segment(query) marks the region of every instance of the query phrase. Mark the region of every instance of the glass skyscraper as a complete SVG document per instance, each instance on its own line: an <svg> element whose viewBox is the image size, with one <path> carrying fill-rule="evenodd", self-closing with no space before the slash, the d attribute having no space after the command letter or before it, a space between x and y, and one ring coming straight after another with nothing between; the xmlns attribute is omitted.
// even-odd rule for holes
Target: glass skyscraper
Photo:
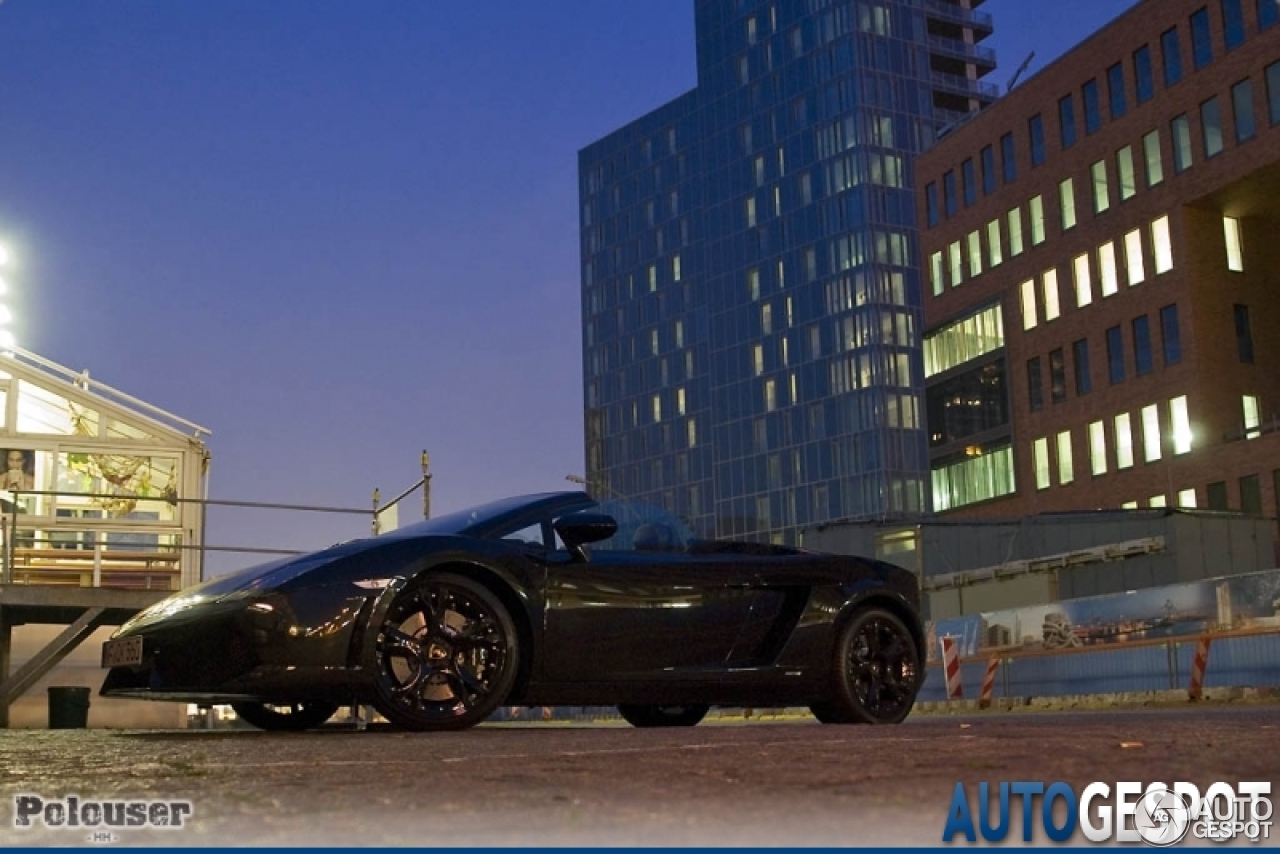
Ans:
<svg viewBox="0 0 1280 854"><path fill-rule="evenodd" d="M952 125L994 100L995 90L980 78L995 67L994 54L977 44L993 31L989 16L973 8L979 0L695 0L698 86L579 153L586 465L588 488L599 497L622 496L662 505L686 517L701 534L794 543L799 529L827 521L908 516L926 510L929 475L921 354L921 275L917 261L912 156Z"/></svg>

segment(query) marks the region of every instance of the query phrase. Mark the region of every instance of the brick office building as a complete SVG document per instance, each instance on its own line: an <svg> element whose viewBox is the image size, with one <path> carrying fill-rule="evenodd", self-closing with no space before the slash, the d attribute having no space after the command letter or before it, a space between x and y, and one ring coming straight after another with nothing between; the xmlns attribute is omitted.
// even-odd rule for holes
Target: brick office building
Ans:
<svg viewBox="0 0 1280 854"><path fill-rule="evenodd" d="M1163 506L1242 510L1276 517L1280 482L1280 288L1280 4L1275 0L1145 0L946 137L917 160L922 256L926 269L925 354L933 509L954 518L998 518L1048 511Z"/></svg>

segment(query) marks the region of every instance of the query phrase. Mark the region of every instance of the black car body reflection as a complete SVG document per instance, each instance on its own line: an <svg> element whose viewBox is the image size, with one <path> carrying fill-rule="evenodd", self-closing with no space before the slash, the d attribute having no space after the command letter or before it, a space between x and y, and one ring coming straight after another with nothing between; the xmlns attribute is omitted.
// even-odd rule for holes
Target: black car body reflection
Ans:
<svg viewBox="0 0 1280 854"><path fill-rule="evenodd" d="M517 497L215 579L167 598L121 627L104 647L104 662L112 663L102 695L202 703L230 703L249 721L270 730L317 726L344 703L370 703L392 722L411 729L457 729L477 724L501 705L615 705L635 726L694 725L712 705L806 705L828 723L896 723L908 715L922 677L923 647L916 578L906 570L866 558L821 554L762 544L695 540L677 520L651 508L595 501L582 492Z"/></svg>

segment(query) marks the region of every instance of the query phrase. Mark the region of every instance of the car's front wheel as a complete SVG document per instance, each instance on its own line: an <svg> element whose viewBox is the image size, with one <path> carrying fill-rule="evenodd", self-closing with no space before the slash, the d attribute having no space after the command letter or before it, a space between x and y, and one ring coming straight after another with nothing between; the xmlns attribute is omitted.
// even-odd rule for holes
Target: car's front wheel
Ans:
<svg viewBox="0 0 1280 854"><path fill-rule="evenodd" d="M822 723L854 723L893 724L901 722L910 713L920 686L919 658L915 639L903 620L886 609L872 607L856 612L841 628L835 648L833 672L833 696L831 702L812 706L811 710Z"/></svg>
<svg viewBox="0 0 1280 854"><path fill-rule="evenodd" d="M233 711L242 719L257 728L268 731L301 731L318 727L330 718L338 710L338 704L327 701L303 701L290 704L270 704L246 701L231 704Z"/></svg>
<svg viewBox="0 0 1280 854"><path fill-rule="evenodd" d="M374 705L391 723L412 730L455 730L471 727L487 718L505 699L515 680L519 653L518 633L510 614L493 592L474 580L455 574L434 574L415 579L396 595L377 633L375 644L376 661Z"/></svg>
<svg viewBox="0 0 1280 854"><path fill-rule="evenodd" d="M620 715L633 726L639 728L687 726L697 725L705 716L709 710L708 705L638 705L624 704L617 707Z"/></svg>

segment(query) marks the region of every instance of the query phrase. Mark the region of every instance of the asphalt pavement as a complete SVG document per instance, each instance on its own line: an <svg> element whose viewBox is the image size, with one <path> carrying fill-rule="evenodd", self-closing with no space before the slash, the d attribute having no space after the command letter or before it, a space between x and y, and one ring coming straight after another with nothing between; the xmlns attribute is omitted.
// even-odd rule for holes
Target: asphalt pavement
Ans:
<svg viewBox="0 0 1280 854"><path fill-rule="evenodd" d="M1280 780L1280 704L1227 703L1155 709L914 716L896 727L825 726L803 717L768 720L716 719L693 728L638 730L616 723L490 723L465 732L422 734L380 730L271 734L245 730L0 730L0 843L7 845L163 844L181 846L285 845L480 846L806 846L939 845L956 783L1065 780L1079 791L1091 781L1189 781L1205 790L1213 781ZM103 803L190 804L190 816L164 808L167 827L103 829L102 820L68 826L71 795L79 818L100 818ZM14 826L20 807L31 826Z"/></svg>

